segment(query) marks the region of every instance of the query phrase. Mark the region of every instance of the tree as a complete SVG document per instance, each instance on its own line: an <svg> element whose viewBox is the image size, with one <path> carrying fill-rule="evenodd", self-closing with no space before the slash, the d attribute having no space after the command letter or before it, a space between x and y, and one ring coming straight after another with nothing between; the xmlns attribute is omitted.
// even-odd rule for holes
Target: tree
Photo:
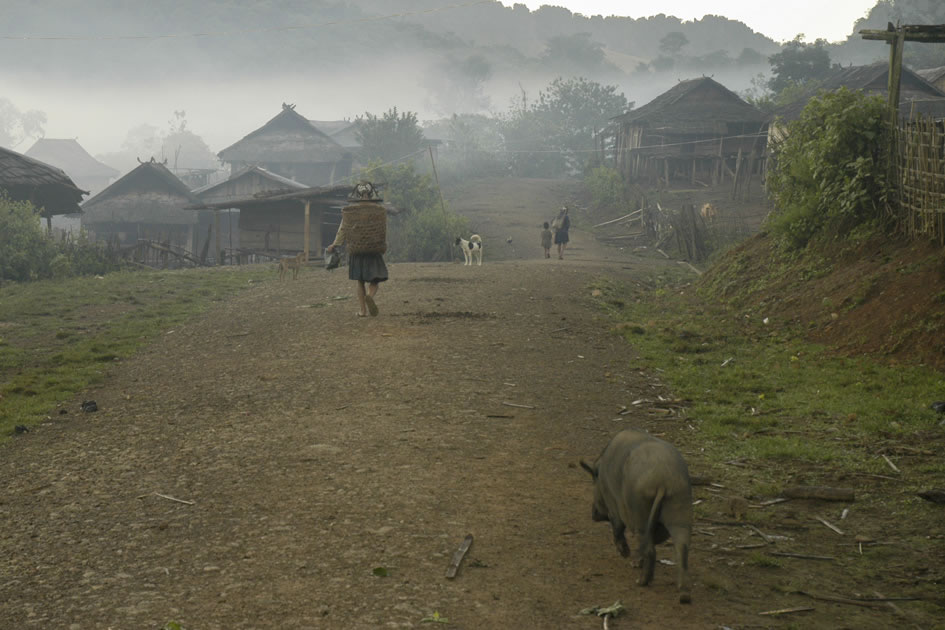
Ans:
<svg viewBox="0 0 945 630"><path fill-rule="evenodd" d="M424 147L425 140L415 112L399 113L395 106L380 117L367 112L364 117L356 118L357 136L362 145L361 154L362 162L380 161L385 163L395 161L416 153Z"/></svg>
<svg viewBox="0 0 945 630"><path fill-rule="evenodd" d="M662 38L659 43L659 50L661 55L672 58L675 58L679 56L683 47L689 44L689 40L683 33L674 31L669 33Z"/></svg>
<svg viewBox="0 0 945 630"><path fill-rule="evenodd" d="M37 110L21 111L8 99L0 97L0 146L15 148L26 140L31 138L36 139L44 136L44 128L48 118L45 113Z"/></svg>
<svg viewBox="0 0 945 630"><path fill-rule="evenodd" d="M161 143L161 149L162 159L167 159L169 167L176 172L179 169L216 169L220 167L220 162L218 158L200 136L187 129L186 111L182 110L175 110L173 119L169 120L169 128Z"/></svg>
<svg viewBox="0 0 945 630"><path fill-rule="evenodd" d="M572 35L561 35L550 38L546 44L546 48L541 60L559 72L595 73L603 71L612 72L617 70L616 66L606 60L603 50L603 44L593 40L590 33L576 33Z"/></svg>
<svg viewBox="0 0 945 630"><path fill-rule="evenodd" d="M778 93L792 84L801 85L824 78L830 70L830 60L829 53L826 48L827 42L823 39L818 39L812 44L807 44L801 41L803 35L799 34L791 41L785 44L782 51L769 57L773 75L769 82L769 87L773 92Z"/></svg>
<svg viewBox="0 0 945 630"><path fill-rule="evenodd" d="M582 77L566 80L558 77L544 90L540 91L535 103L529 107L524 96L519 107L510 112L503 127L507 148L511 151L513 171L519 174L552 176L579 169L585 158L594 151L594 134L604 128L611 118L625 112L632 106L614 85L606 86Z"/></svg>
<svg viewBox="0 0 945 630"><path fill-rule="evenodd" d="M483 85L492 75L492 66L486 58L476 53L460 61L451 58L439 66L440 73L428 77L424 84L433 95L433 105L441 115L448 116L455 114L473 114L488 111L491 105L491 100L484 92Z"/></svg>

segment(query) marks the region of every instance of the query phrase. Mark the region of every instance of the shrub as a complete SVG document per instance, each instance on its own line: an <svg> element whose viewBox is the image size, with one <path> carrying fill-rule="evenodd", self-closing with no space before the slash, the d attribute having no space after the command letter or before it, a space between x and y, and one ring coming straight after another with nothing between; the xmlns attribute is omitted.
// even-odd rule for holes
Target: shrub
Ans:
<svg viewBox="0 0 945 630"><path fill-rule="evenodd" d="M27 281L34 278L48 276L49 272L49 263L52 257L51 243L45 237L38 212L31 203L14 201L0 193L0 280Z"/></svg>
<svg viewBox="0 0 945 630"><path fill-rule="evenodd" d="M616 169L604 166L599 166L592 169L584 179L584 185L592 200L593 206L598 209L611 208L624 208L627 204L625 199L622 179Z"/></svg>
<svg viewBox="0 0 945 630"><path fill-rule="evenodd" d="M370 166L362 172L362 177L383 184L383 197L400 211L390 219L388 226L388 255L391 260L417 262L446 260L451 258L451 246L456 237L468 233L468 220L445 207L441 203L439 192L430 176L417 173L412 162L389 166Z"/></svg>
<svg viewBox="0 0 945 630"><path fill-rule="evenodd" d="M77 238L67 237L58 242L49 238L44 231L38 212L30 203L13 201L4 196L0 196L0 281L9 280L22 282L31 280L51 278L62 278L78 275L102 274L120 269L120 260L118 254L97 243L90 241L83 232Z"/></svg>
<svg viewBox="0 0 945 630"><path fill-rule="evenodd" d="M886 203L887 129L885 105L881 98L841 89L812 99L804 109L800 118L787 126L787 136L774 146L775 165L768 179L769 188L779 210L769 221L770 230L788 248L803 248L818 232L831 231L842 234L861 224L877 220Z"/></svg>

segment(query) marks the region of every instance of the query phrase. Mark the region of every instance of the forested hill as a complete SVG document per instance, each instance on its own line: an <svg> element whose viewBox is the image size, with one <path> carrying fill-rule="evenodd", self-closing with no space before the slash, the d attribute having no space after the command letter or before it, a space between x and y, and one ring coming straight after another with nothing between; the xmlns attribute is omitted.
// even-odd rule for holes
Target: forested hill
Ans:
<svg viewBox="0 0 945 630"><path fill-rule="evenodd" d="M691 65L703 67L762 63L779 45L740 22L713 15L691 23L663 15L642 19L578 15L562 8L544 7L531 13L523 4L508 8L496 1L479 3L435 0L225 0L128 2L124 0L5 0L0 32L0 55L6 62L5 72L41 73L52 78L103 75L123 80L164 80L179 76L217 76L223 78L295 73L342 66L365 72L365 82L370 84L370 66L359 68L352 61L430 54L460 64L473 55L493 69L520 66L549 73L626 74L658 58L686 58Z"/></svg>

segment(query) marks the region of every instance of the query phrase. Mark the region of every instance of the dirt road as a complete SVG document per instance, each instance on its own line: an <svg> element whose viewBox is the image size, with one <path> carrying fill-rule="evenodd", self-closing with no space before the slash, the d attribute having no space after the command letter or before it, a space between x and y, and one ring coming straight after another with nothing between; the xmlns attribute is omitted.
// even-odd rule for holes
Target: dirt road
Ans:
<svg viewBox="0 0 945 630"><path fill-rule="evenodd" d="M173 620L190 630L420 627L437 612L453 628L601 628L600 619L577 615L581 609L621 601L630 611L611 628L767 627L756 612L772 608L769 586L738 587L731 559L697 531L692 554L694 604L678 605L672 568L658 564L654 586L635 587L633 570L615 553L607 526L590 521L590 481L576 462L596 455L615 431L629 425L670 432L679 421L618 411L637 399L666 392L657 376L635 369L632 350L595 306L590 286L599 277L626 277L675 263L604 248L577 229L565 261L542 259L537 229L567 193L541 182L525 182L514 195L487 187L479 196L454 190L453 206L470 214L485 243L482 267L442 264L391 265L391 279L378 294L380 317L357 319L353 286L344 273L307 268L299 280L259 284L187 325L170 331L135 358L117 365L104 386L81 397L96 399L100 411L47 423L0 448L0 628L81 628L156 629ZM455 580L444 577L451 554L469 532L475 540ZM683 450L700 472L697 447ZM671 547L662 545L657 557L671 559Z"/></svg>

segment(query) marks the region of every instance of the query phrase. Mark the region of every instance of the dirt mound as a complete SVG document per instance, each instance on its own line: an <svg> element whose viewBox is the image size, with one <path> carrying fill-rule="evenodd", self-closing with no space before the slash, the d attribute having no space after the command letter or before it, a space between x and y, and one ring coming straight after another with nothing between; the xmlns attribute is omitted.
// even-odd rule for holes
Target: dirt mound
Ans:
<svg viewBox="0 0 945 630"><path fill-rule="evenodd" d="M857 242L812 246L801 255L792 256L779 251L773 238L762 232L730 252L702 278L701 287L705 295L714 297L749 315L766 316L777 314L778 324L804 327L809 339L829 346L846 355L867 354L882 356L893 362L930 365L945 370L945 250L930 244L877 235Z"/></svg>

